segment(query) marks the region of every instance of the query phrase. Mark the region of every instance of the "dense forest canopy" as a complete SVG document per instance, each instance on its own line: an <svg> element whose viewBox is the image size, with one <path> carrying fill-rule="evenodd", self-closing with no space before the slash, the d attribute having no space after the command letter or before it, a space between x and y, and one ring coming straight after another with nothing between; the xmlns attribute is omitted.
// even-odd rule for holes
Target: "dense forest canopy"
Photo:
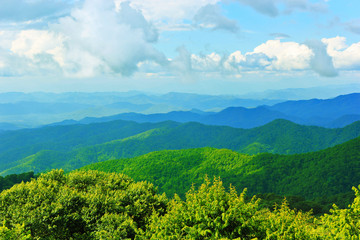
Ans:
<svg viewBox="0 0 360 240"><path fill-rule="evenodd" d="M182 198L191 184L200 184L205 176L211 177L220 176L226 185L232 184L238 189L248 188L250 194L267 193L275 193L281 195L290 195L301 196L308 200L312 200L350 192L353 185L359 184L360 168L360 138L356 138L347 142L318 152L290 155L283 155L264 153L252 156L235 152L227 149L205 148L181 150L167 150L156 152L133 158L113 160L92 164L82 168L110 172L120 172L128 175L138 181L145 180L152 182L159 187L160 192L166 192L169 197L176 193Z"/></svg>
<svg viewBox="0 0 360 240"><path fill-rule="evenodd" d="M286 200L273 211L260 207L261 199L246 200L246 189L239 195L233 187L226 191L220 179L216 178L212 181L206 179L198 188L192 187L186 194L185 201L176 196L170 201L164 194L159 195L153 185L147 182L135 182L124 174L108 173L93 171L76 171L65 175L62 170L54 170L26 183L18 184L0 194L0 238L5 239L237 239L350 239L359 236L359 223L358 212L360 208L360 195L358 189L354 188L356 198L347 209L338 209L335 205L330 214L314 218L310 213L306 213L289 209Z"/></svg>

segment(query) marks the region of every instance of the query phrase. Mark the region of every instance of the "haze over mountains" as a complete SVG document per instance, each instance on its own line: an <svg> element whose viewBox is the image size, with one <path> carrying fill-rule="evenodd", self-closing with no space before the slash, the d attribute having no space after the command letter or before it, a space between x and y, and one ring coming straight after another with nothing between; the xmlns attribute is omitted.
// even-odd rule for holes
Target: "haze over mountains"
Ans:
<svg viewBox="0 0 360 240"><path fill-rule="evenodd" d="M198 109L202 111L218 111L231 106L235 106L254 107L265 104L273 104L283 101L279 100L244 99L234 96L219 96L179 93L170 93L161 95L147 94L135 91L123 93L115 92L93 93L61 93L57 94L53 93L0 93L0 124L0 129L7 130L12 130L17 128L34 127L61 121L68 119L77 120L87 117L100 117L129 112L146 113L166 113L172 111L187 111L193 109Z"/></svg>
<svg viewBox="0 0 360 240"><path fill-rule="evenodd" d="M305 98L301 101L286 101L297 97L291 98L291 94L299 93L301 89L288 89L268 94L266 98L257 98L256 94L252 97L231 96L221 95L217 96L181 93L171 93L159 95L142 93L137 91L121 93L117 92L91 93L44 93L40 92L34 93L0 93L0 130L11 130L23 128L36 127L57 122L61 124L85 123L106 121L119 119L143 122L156 122L170 120L181 122L195 121L207 124L249 128L262 125L279 118L287 119L300 124L315 125L329 127L342 127L360 119L359 114L355 106L359 103L358 96L351 94L346 95L342 98L337 97L332 100L318 100ZM304 113L289 111L294 106L301 111L305 110ZM351 104L348 108L344 110L344 104ZM313 106L315 111L309 112ZM316 90L307 90L311 92Z"/></svg>
<svg viewBox="0 0 360 240"><path fill-rule="evenodd" d="M146 114L134 113L125 113L107 117L97 118L85 118L79 121L66 121L58 123L59 125L64 124L103 122L120 119L141 122L158 122L170 120L180 122L197 122L210 125L220 125L241 128L250 128L264 125L276 119L285 119L300 124L337 128L335 127L343 127L356 121L360 120L360 93L352 93L354 94L342 95L335 98L322 100L316 99L293 101L287 101L270 106L260 106L252 108L238 107L229 107L219 112L205 112L197 110L187 111L175 111L167 113Z"/></svg>

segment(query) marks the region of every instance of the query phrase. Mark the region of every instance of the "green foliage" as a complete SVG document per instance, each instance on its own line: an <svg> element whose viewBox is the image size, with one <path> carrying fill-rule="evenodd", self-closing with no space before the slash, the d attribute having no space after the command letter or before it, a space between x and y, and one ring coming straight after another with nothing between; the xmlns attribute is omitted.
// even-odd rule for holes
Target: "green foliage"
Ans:
<svg viewBox="0 0 360 240"><path fill-rule="evenodd" d="M167 201L165 195L157 195L153 185L145 182L136 183L125 175L119 174L109 174L93 171L77 171L65 176L62 170L56 170L41 175L39 178L28 183L22 183L0 194L0 219L3 223L4 234L8 234L9 230L11 234L15 234L19 225L23 226L25 232L29 231L32 237L42 239L52 237L48 239L87 239L91 238L106 239L106 236L121 236L121 238L132 238L137 234L144 231L153 212L160 214L164 213Z"/></svg>
<svg viewBox="0 0 360 240"><path fill-rule="evenodd" d="M266 235L265 239L301 239L306 240L315 239L319 239L318 235L315 231L316 226L313 223L315 219L311 216L311 212L304 213L300 211L291 210L288 205L286 200L284 200L280 208L276 207L273 212L265 212L261 217L263 225L266 230Z"/></svg>
<svg viewBox="0 0 360 240"><path fill-rule="evenodd" d="M4 224L3 223L1 227L0 225L0 239L4 239L8 240L9 239L26 240L31 239L31 234L25 229L24 224L20 225L21 224L16 224L10 229L3 225L6 225Z"/></svg>
<svg viewBox="0 0 360 240"><path fill-rule="evenodd" d="M354 188L355 198L352 204L346 209L339 209L335 205L330 214L318 217L313 216L310 212L303 212L290 209L286 200L272 211L266 208L262 208L261 199L252 198L248 201L245 194L246 188L239 196L232 185L227 191L218 177L211 181L206 178L204 183L198 187L192 186L183 200L176 195L172 200L168 201L165 195L159 195L152 184L145 182L135 182L130 178L122 174L107 173L95 171L77 171L64 175L63 170L54 170L26 183L18 184L0 194L0 239L7 239L139 239L250 239L278 240L293 239L299 240L354 239L360 239L360 194L358 189Z"/></svg>
<svg viewBox="0 0 360 240"><path fill-rule="evenodd" d="M360 194L357 188L353 187L355 194L355 198L352 204L348 208L344 209L340 209L335 205L334 205L330 215L326 214L320 219L320 223L323 225L324 231L327 237L333 239L360 239Z"/></svg>
<svg viewBox="0 0 360 240"><path fill-rule="evenodd" d="M167 213L163 216L154 216L146 237L153 239L217 239L226 238L230 239L241 238L252 238L256 236L255 233L259 232L260 225L255 216L259 208L257 203L254 199L247 203L244 200L245 191L239 197L234 188L230 188L230 192L226 192L219 179L215 179L212 185L208 179L196 191L194 187L186 194L186 201L182 202L177 196L170 202Z"/></svg>

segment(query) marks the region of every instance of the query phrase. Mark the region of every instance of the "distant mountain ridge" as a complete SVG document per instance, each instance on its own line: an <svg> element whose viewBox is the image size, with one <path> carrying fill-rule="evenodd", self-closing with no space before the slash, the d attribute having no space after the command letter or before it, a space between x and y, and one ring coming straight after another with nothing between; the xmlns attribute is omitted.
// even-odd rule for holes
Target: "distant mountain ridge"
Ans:
<svg viewBox="0 0 360 240"><path fill-rule="evenodd" d="M110 159L134 157L151 152L168 149L181 149L207 147L226 148L236 151L251 154L266 152L288 154L301 153L320 150L349 140L360 136L360 122L356 122L343 128L331 129L299 125L286 120L276 120L263 126L250 129L241 129L222 126L209 126L194 122L182 124L170 121L158 123L141 123L121 121L116 121L101 123L46 127L38 129L21 130L10 132L0 133L0 175L31 171L40 172L55 168L62 168L66 170L71 170L91 163L103 161Z"/></svg>
<svg viewBox="0 0 360 240"><path fill-rule="evenodd" d="M31 128L54 123L58 124L63 121L77 121L84 118L91 117L101 117L115 115L121 113L133 112L146 114L163 113L174 111L188 111L192 109L198 109L201 111L218 111L227 107L232 106L254 107L265 104L271 105L277 103L282 102L282 100L250 99L245 99L234 96L219 95L219 96L184 93L150 94L132 91L134 92L120 92L78 93L74 92L60 93L47 93L43 92L27 93L19 93L15 92L5 93L0 93L0 122L14 125L18 128ZM0 124L0 130L8 130L6 127L2 129Z"/></svg>
<svg viewBox="0 0 360 240"><path fill-rule="evenodd" d="M354 94L342 95L335 98L323 100L316 99L306 100L292 101L288 101L281 103L276 104L267 108L269 109L279 111L290 116L295 116L303 119L304 123L307 121L311 124L316 123L320 124L323 122L328 123L335 120L347 115L360 115L360 93L352 93Z"/></svg>
<svg viewBox="0 0 360 240"><path fill-rule="evenodd" d="M100 118L86 118L76 122L84 124L95 122L104 122L114 120L128 120L142 123L147 122L158 122L170 120L182 123L187 122L197 122L210 125L220 125L241 128L251 128L261 126L270 122L276 119L285 119L300 124L335 128L338 127L343 127L356 121L360 120L360 93L352 93L354 94L342 95L332 99L327 99L323 100L317 99L294 101L288 101L276 104L272 106L260 106L255 108L235 107L229 107L219 112L205 112L183 111L175 111L167 113L148 114L132 113L126 113ZM72 122L58 123L59 124L68 124Z"/></svg>

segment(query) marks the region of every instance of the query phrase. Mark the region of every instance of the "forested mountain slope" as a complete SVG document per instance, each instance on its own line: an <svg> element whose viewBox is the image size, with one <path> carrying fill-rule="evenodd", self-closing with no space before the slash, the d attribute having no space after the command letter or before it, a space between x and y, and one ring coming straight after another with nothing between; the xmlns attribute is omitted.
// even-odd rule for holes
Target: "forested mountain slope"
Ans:
<svg viewBox="0 0 360 240"><path fill-rule="evenodd" d="M10 166L14 166L14 162L21 159L32 155L43 150L70 151L77 148L102 143L135 135L151 129L177 126L178 124L174 122L168 122L149 124L145 123L141 124L133 122L118 120L101 124L97 124L58 126L46 127L31 129L25 129L13 131L0 132L0 170L7 168Z"/></svg>
<svg viewBox="0 0 360 240"><path fill-rule="evenodd" d="M1 175L31 171L38 172L58 168L69 170L75 169L91 163L112 159L133 157L159 150L197 148L206 147L225 148L240 152L251 154L262 152L268 152L286 154L301 153L315 151L339 144L356 137L360 135L360 121L341 129L329 129L318 127L303 126L284 120L276 120L261 127L250 129L238 129L229 127L209 126L196 123L179 124L172 122L167 122L155 124L139 124L132 122L113 122L89 125L69 126L71 131L60 131L67 128L57 126L49 128L50 132L48 136L49 141L45 142L41 134L47 133L46 128L26 135L22 141L20 132L14 136L10 134L4 143L0 142ZM11 140L14 145L9 149L5 148L10 145ZM18 140L19 144L15 145Z"/></svg>
<svg viewBox="0 0 360 240"><path fill-rule="evenodd" d="M159 190L165 192L171 196L175 193L183 196L192 183L200 184L206 175L210 178L214 176L220 176L226 186L231 184L238 189L248 188L249 194L266 193L271 192L282 195L293 195L302 196L308 199L315 199L316 197L327 196L351 191L352 186L360 184L360 137L324 150L310 153L290 155L282 155L266 153L253 156L242 154L226 149L205 148L154 152L134 158L113 160L92 164L82 168L109 172L121 172L137 180L147 180L159 186Z"/></svg>

